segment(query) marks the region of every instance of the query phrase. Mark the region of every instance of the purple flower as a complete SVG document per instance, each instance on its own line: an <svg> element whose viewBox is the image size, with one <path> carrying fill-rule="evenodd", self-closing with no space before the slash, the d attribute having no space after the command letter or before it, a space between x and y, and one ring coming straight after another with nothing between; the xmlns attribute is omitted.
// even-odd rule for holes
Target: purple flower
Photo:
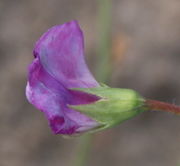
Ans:
<svg viewBox="0 0 180 166"><path fill-rule="evenodd" d="M65 134L69 135L84 132L90 130L99 126L99 123L89 117L74 110L69 108L68 105L88 104L99 100L99 97L84 92L80 92L72 90L71 88L87 88L98 87L99 85L93 77L89 71L85 62L84 57L83 35L81 29L76 21L72 21L62 25L58 25L51 28L45 33L42 36L36 43L33 53L35 58L32 63L29 67L28 82L26 88L26 95L30 103L43 112L49 121L49 125L55 134Z"/></svg>

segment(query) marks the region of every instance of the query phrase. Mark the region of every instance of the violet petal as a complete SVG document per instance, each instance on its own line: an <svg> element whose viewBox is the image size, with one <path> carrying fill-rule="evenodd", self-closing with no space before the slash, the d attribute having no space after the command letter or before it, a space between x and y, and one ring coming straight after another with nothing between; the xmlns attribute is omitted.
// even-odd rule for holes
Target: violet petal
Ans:
<svg viewBox="0 0 180 166"><path fill-rule="evenodd" d="M47 72L49 73L65 86L65 87L70 88L81 87L79 88L93 87L98 86L98 84L89 71L84 59L84 46L83 35L81 30L77 22L76 21L72 21L62 25L58 25L53 27L50 29L44 34L42 36L37 42L34 51L34 55L39 57L41 63Z"/></svg>
<svg viewBox="0 0 180 166"><path fill-rule="evenodd" d="M99 98L95 96L86 93L76 92L68 88L86 88L99 86L98 84L89 71L85 63L83 55L83 36L81 31L76 21L73 21L60 26L56 26L48 30L39 40L36 44L34 51L35 58L29 68L29 72L28 81L26 89L26 95L30 103L34 105L43 112L44 112L54 133L59 134L71 134L78 133L89 130L93 128L98 126L98 123L85 115L78 112L69 108L68 109L68 104L74 105L81 104L87 104L99 100Z"/></svg>

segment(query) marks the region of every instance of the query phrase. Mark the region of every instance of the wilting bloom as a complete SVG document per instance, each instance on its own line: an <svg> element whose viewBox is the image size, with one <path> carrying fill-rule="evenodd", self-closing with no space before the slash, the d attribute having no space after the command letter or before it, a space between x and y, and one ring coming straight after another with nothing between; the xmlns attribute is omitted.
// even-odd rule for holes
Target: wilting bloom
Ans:
<svg viewBox="0 0 180 166"><path fill-rule="evenodd" d="M90 73L85 62L84 57L83 35L76 21L72 21L62 25L58 25L51 28L36 42L34 50L34 59L32 63L29 67L28 82L26 88L26 95L30 103L43 112L48 120L51 128L55 134L64 134L69 135L76 134L88 131L95 131L111 127L123 121L132 117L145 110L142 108L144 100L135 91L127 89L118 89L112 88L102 85L100 86Z"/></svg>
<svg viewBox="0 0 180 166"><path fill-rule="evenodd" d="M29 67L28 81L26 89L26 95L30 103L31 103L45 114L49 121L49 124L54 133L59 134L69 134L80 133L98 127L99 123L91 118L68 107L68 105L88 104L97 101L99 97L85 93L72 90L71 88L87 88L98 87L99 85L93 77L89 71L84 59L84 46L83 35L81 29L76 21L72 21L62 25L58 25L51 28L45 33L44 33L36 43L33 53L34 55L34 59L32 63Z"/></svg>

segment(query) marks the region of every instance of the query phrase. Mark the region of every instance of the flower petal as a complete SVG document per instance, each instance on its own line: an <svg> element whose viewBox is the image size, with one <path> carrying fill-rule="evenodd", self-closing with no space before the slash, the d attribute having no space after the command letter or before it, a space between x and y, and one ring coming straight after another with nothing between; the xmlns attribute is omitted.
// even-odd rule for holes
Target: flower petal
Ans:
<svg viewBox="0 0 180 166"><path fill-rule="evenodd" d="M62 25L58 25L53 27L46 32L37 42L34 51L34 56L40 58L40 62L47 72L60 82L66 87L69 88L78 88L78 87L82 88L93 87L98 86L98 84L89 71L87 66L85 62L83 52L84 52L83 39L83 35L81 30L77 22L76 21L72 21Z"/></svg>
<svg viewBox="0 0 180 166"><path fill-rule="evenodd" d="M88 130L97 126L99 126L97 122L82 114L71 109L66 106L69 104L85 104L91 102L97 101L99 99L95 96L90 95L83 93L85 94L77 94L66 88L58 81L51 76L44 68L41 64L39 59L37 56L32 63L29 68L29 72L28 83L26 89L26 95L30 103L34 105L43 112L44 112L49 121L49 123L54 133L59 134L57 133L64 134L72 134L81 132L85 130Z"/></svg>

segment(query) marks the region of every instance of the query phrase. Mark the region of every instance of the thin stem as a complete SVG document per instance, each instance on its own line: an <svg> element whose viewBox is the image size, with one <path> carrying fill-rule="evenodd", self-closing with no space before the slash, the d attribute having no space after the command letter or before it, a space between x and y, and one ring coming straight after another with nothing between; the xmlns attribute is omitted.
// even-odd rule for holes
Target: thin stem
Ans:
<svg viewBox="0 0 180 166"><path fill-rule="evenodd" d="M99 41L97 51L98 62L97 65L97 71L96 73L98 81L106 83L109 81L110 71L111 73L110 54L110 39L111 21L111 12L112 4L111 0L99 0L99 10L98 25Z"/></svg>
<svg viewBox="0 0 180 166"><path fill-rule="evenodd" d="M169 112L173 113L178 114L180 115L180 106L177 106L173 104L168 103L155 100L148 99L145 101L145 105L149 108L148 109L152 110L161 111Z"/></svg>
<svg viewBox="0 0 180 166"><path fill-rule="evenodd" d="M92 136L91 134L87 134L80 137L80 144L77 154L78 154L76 158L75 164L73 165L78 166L85 166L88 159L88 155L90 151L91 147Z"/></svg>
<svg viewBox="0 0 180 166"><path fill-rule="evenodd" d="M99 38L98 49L97 53L98 61L97 66L98 66L96 74L98 81L100 81L104 83L107 83L109 79L110 74L110 70L111 68L109 63L110 55L110 38L111 14L111 0L99 0L99 10L98 24L99 26ZM79 148L75 165L78 166L85 166L88 159L88 156L91 149L91 143L93 135L89 134L81 137L80 142Z"/></svg>

